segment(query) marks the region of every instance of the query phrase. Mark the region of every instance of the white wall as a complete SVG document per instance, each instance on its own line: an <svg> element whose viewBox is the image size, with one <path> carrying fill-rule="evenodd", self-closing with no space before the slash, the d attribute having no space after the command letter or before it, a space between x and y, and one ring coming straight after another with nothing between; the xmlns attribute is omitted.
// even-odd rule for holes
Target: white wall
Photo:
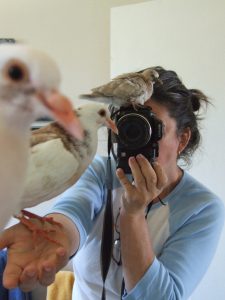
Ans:
<svg viewBox="0 0 225 300"><path fill-rule="evenodd" d="M225 204L224 176L225 166L224 154L225 150L225 126L224 122L225 104L224 98L225 90L225 0L157 0L144 3L114 8L111 11L111 73L112 77L118 74L151 66L159 65L176 70L188 87L201 89L210 97L214 106L208 108L207 118L202 124L203 128L202 133L204 141L201 150L197 153L190 172L201 181L209 187L222 198ZM218 250L207 274L191 298L193 300L225 299L224 273L225 267L225 258L224 251L225 233L224 229Z"/></svg>

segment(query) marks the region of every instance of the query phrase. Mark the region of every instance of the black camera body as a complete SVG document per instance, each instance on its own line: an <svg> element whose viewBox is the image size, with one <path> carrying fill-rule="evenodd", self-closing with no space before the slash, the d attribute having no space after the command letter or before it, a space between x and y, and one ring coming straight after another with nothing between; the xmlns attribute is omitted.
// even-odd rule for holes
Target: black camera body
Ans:
<svg viewBox="0 0 225 300"><path fill-rule="evenodd" d="M117 144L117 152L116 156L117 164L117 168L122 168L126 174L132 173L131 172L128 162L129 157L134 156L138 154L142 154L152 163L158 155L159 151L158 141L162 138L163 130L163 125L162 121L158 119L152 111L150 107L142 106L138 106L134 108L131 106L127 107L120 107L120 109L113 113L112 118L114 119L118 129L118 136L115 135L114 140Z"/></svg>

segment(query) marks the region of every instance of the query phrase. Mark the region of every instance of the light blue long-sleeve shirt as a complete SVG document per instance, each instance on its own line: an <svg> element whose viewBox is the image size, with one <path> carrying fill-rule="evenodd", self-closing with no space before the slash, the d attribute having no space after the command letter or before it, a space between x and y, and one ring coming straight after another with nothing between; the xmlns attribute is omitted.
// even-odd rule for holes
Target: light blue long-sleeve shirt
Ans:
<svg viewBox="0 0 225 300"><path fill-rule="evenodd" d="M152 206L147 218L150 236L156 257L136 286L124 296L124 300L164 300L187 299L191 294L205 273L214 255L222 229L224 221L224 207L221 200L212 192L184 171L184 175L179 183L171 193L163 199L165 206L158 202ZM74 259L75 282L73 292L73 299L80 300L100 300L102 290L102 281L100 267L100 253L103 215L107 192L106 185L106 159L97 156L78 182L64 193L54 206L51 212L57 212L68 216L76 225L80 234L80 245L79 250ZM120 294L122 278L122 266L118 266L112 259L106 282L107 300L120 300ZM113 187L113 200L114 220L118 215L122 188L115 175L115 165L112 160L113 165L112 169L113 177L112 181ZM119 237L115 231L115 238Z"/></svg>

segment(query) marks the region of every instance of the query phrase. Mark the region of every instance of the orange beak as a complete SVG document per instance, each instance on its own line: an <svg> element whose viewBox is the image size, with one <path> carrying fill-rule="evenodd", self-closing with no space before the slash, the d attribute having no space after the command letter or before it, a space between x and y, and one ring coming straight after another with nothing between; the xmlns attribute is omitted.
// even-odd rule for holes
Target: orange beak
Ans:
<svg viewBox="0 0 225 300"><path fill-rule="evenodd" d="M48 97L43 95L43 94L38 93L38 97L43 104L50 110L53 117L56 121L68 131L71 135L80 140L83 140L84 136L84 131L79 120L74 111L72 104L69 99L65 96L56 91L53 91Z"/></svg>
<svg viewBox="0 0 225 300"><path fill-rule="evenodd" d="M112 119L108 118L107 118L105 123L107 127L111 129L114 133L118 135L118 130L115 123Z"/></svg>

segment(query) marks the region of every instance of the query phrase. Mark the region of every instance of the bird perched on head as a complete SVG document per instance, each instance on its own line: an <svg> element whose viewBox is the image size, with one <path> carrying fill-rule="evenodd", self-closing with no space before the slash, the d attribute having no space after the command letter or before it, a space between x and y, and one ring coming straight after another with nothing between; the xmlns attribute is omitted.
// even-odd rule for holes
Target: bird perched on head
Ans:
<svg viewBox="0 0 225 300"><path fill-rule="evenodd" d="M95 101L102 102L116 106L128 106L133 105L134 108L139 105L143 105L151 96L153 92L153 87L156 80L158 80L159 75L157 71L152 68L147 68L147 69L137 72L123 74L118 76L113 79L108 83L98 87L92 89L92 93L88 94L83 94L78 97L81 99L93 100Z"/></svg>
<svg viewBox="0 0 225 300"><path fill-rule="evenodd" d="M48 116L56 120L72 134L82 140L83 131L79 121L73 111L72 105L68 99L59 92L60 75L58 67L52 59L46 54L40 51L24 45L14 44L2 44L0 47L0 146L0 203L1 207L0 214L0 229L2 229L12 214L20 208L20 198L22 194L27 168L29 153L29 140L31 123L39 117Z"/></svg>

